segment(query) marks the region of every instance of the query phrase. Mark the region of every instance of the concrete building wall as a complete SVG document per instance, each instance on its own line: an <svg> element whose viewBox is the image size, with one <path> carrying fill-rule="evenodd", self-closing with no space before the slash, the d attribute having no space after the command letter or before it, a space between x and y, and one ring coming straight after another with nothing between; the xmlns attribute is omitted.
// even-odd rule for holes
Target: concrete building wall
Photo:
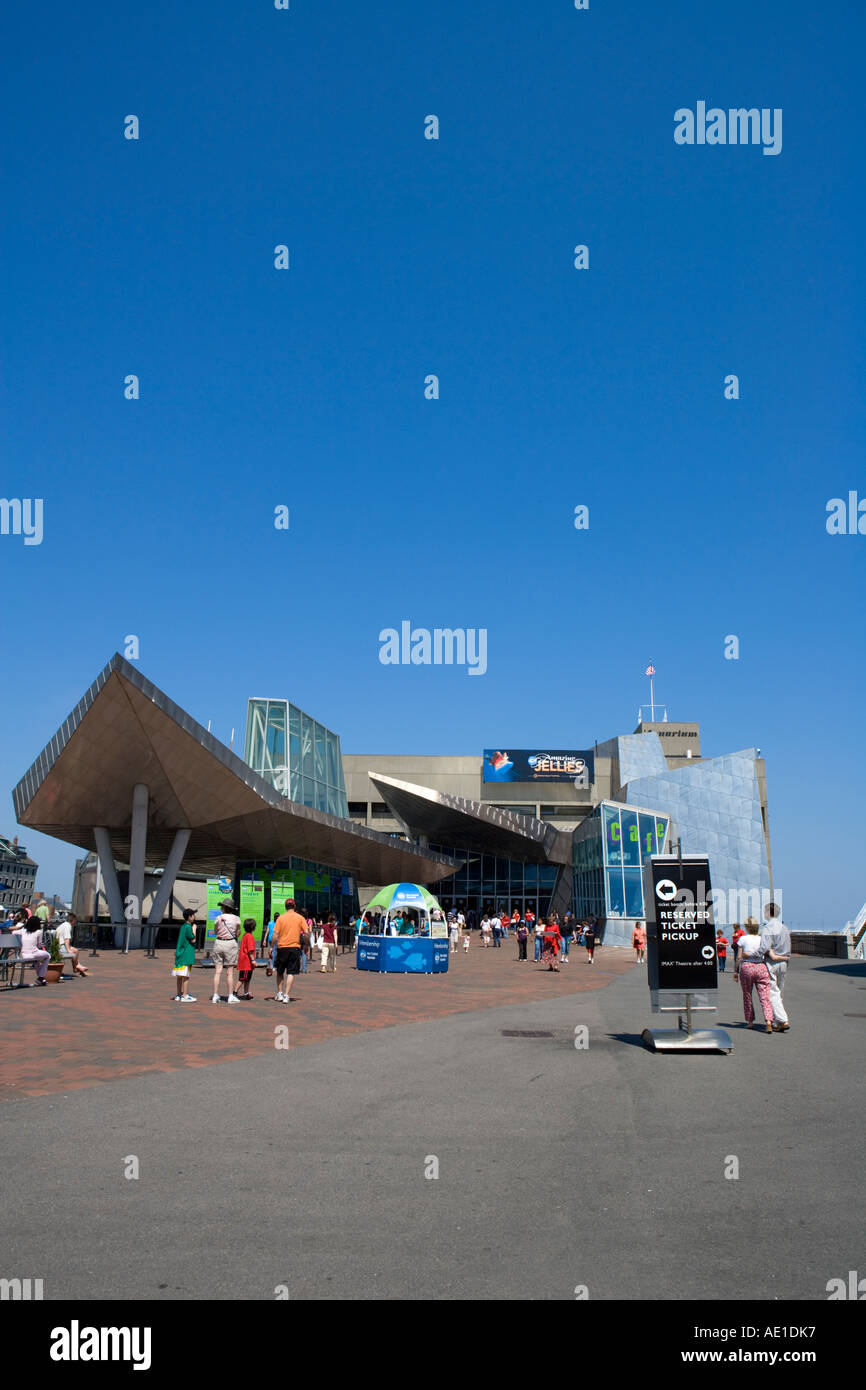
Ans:
<svg viewBox="0 0 866 1390"><path fill-rule="evenodd" d="M483 783L481 755L360 755L343 753L343 764L350 818L386 832L403 829L387 812L380 795L368 777L370 771L452 795L508 808L512 806L531 810L531 814L540 819L554 819L559 828L572 828L584 818L598 801L611 795L613 761L610 756L597 756L595 760L595 783L589 788L575 788L572 783Z"/></svg>

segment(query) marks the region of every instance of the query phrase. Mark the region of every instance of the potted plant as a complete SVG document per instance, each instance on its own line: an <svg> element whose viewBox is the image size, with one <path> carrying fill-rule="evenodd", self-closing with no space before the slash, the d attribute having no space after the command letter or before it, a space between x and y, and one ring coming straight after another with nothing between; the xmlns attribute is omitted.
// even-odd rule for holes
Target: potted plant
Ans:
<svg viewBox="0 0 866 1390"><path fill-rule="evenodd" d="M51 936L49 948L49 961L46 968L46 978L49 983L59 983L63 970L64 963L56 933Z"/></svg>

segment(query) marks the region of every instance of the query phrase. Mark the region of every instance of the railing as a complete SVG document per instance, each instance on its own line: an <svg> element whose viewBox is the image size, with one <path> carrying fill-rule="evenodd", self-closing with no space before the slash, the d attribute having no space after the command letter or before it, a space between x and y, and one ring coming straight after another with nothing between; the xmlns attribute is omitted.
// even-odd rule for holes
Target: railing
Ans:
<svg viewBox="0 0 866 1390"><path fill-rule="evenodd" d="M848 945L847 936L843 933L812 933L791 931L792 950L794 954L808 955L829 958L848 958Z"/></svg>

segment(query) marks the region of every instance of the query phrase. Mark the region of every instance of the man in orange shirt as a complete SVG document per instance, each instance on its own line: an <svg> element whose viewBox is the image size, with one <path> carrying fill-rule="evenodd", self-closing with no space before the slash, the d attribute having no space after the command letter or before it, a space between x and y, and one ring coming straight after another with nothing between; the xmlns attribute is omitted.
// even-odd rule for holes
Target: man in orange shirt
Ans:
<svg viewBox="0 0 866 1390"><path fill-rule="evenodd" d="M307 929L305 920L296 909L294 899L286 899L285 904L286 911L278 917L274 925L273 937L276 947L276 956L275 960L277 983L276 1002L290 1002L290 992L294 977L300 970L301 937Z"/></svg>

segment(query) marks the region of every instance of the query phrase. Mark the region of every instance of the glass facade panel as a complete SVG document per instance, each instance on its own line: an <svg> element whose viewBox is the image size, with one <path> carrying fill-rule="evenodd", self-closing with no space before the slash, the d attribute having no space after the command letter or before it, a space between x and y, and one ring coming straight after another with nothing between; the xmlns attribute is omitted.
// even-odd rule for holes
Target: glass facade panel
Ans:
<svg viewBox="0 0 866 1390"><path fill-rule="evenodd" d="M641 869L625 868L624 873L625 899L625 913L626 917L640 918L644 917L644 908L642 879L643 875Z"/></svg>
<svg viewBox="0 0 866 1390"><path fill-rule="evenodd" d="M339 753L339 745L335 735L327 731L325 735L326 743L326 778L329 785L337 789L342 786L342 767L338 771Z"/></svg>
<svg viewBox="0 0 866 1390"><path fill-rule="evenodd" d="M606 883L607 915L613 917L620 917L625 916L625 899L622 870L619 868L609 869L605 870Z"/></svg>
<svg viewBox="0 0 866 1390"><path fill-rule="evenodd" d="M641 859L644 860L658 852L655 831L655 821L653 816L642 813L639 816L639 832Z"/></svg>
<svg viewBox="0 0 866 1390"><path fill-rule="evenodd" d="M636 867L641 864L638 824L638 817L636 812L622 809L620 813L621 829L622 863L627 866Z"/></svg>
<svg viewBox="0 0 866 1390"><path fill-rule="evenodd" d="M290 753L290 768L297 770L300 766L300 712L294 705L288 704L289 711Z"/></svg>
<svg viewBox="0 0 866 1390"><path fill-rule="evenodd" d="M301 712L300 717L301 739L301 770L304 776L312 778L314 771L314 747L313 728L314 722Z"/></svg>
<svg viewBox="0 0 866 1390"><path fill-rule="evenodd" d="M321 784L326 782L325 734L321 724L313 723L314 751L314 774L316 782Z"/></svg>
<svg viewBox="0 0 866 1390"><path fill-rule="evenodd" d="M268 712L267 737L267 749L268 755L273 765L286 766L286 705L281 702L270 702Z"/></svg>
<svg viewBox="0 0 866 1390"><path fill-rule="evenodd" d="M252 767L257 770L261 768L263 763L267 701L257 700L250 700L248 710L245 744L245 761Z"/></svg>
<svg viewBox="0 0 866 1390"><path fill-rule="evenodd" d="M622 865L622 834L619 813L619 809L604 802L602 808L603 815L605 854L605 863L609 865Z"/></svg>

